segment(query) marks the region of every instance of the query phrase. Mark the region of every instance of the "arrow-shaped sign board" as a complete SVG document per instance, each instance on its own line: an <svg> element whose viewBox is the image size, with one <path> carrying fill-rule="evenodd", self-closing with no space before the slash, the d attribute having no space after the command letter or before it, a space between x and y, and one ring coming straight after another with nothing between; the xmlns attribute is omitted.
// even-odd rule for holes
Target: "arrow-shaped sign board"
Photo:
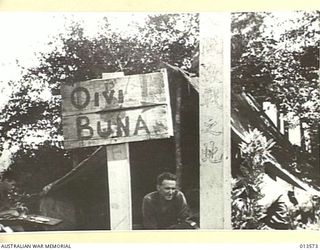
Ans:
<svg viewBox="0 0 320 250"><path fill-rule="evenodd" d="M70 85L63 85L61 90L62 96L62 105L63 125L65 148L69 149L73 148L102 145L107 145L120 143L153 139L167 138L173 135L172 123L168 83L166 69L159 72L146 74L125 76L117 78L107 79L98 79L80 82Z"/></svg>

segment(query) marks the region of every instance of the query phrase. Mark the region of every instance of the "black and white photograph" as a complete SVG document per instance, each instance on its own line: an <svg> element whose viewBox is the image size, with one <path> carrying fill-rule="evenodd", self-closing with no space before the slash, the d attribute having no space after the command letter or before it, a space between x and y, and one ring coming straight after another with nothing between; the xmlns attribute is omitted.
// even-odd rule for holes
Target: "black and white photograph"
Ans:
<svg viewBox="0 0 320 250"><path fill-rule="evenodd" d="M0 12L0 90L0 230L4 233L49 231L126 231L157 230L161 231L242 230L320 230L320 167L319 163L320 107L319 64L320 11L298 11L274 12L177 13L105 12Z"/></svg>
<svg viewBox="0 0 320 250"><path fill-rule="evenodd" d="M232 13L231 62L231 125L232 129L231 142L232 184L232 229L319 229L320 204L319 181L320 168L319 163L319 116L320 106L319 63L320 11L292 11L290 12L270 12Z"/></svg>
<svg viewBox="0 0 320 250"><path fill-rule="evenodd" d="M1 150L1 229L6 232L37 231L193 229L199 229L199 133L198 94L191 82L191 77L197 77L199 57L199 14L70 13L1 13L1 30L5 35L1 42ZM5 23L13 23L10 28Z"/></svg>

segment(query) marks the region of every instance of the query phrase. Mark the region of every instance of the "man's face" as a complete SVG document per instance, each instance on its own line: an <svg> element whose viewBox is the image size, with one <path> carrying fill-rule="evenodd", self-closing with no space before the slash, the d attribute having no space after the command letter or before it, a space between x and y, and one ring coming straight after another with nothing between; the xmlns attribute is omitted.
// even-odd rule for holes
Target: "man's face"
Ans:
<svg viewBox="0 0 320 250"><path fill-rule="evenodd" d="M158 185L158 189L160 196L164 198L166 200L172 200L176 191L176 181L174 180L163 180L162 184L160 185Z"/></svg>

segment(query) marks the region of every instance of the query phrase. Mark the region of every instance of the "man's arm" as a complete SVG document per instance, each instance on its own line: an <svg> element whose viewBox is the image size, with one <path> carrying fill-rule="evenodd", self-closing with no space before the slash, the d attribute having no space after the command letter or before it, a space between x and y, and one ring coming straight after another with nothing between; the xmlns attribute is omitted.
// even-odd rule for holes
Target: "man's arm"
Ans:
<svg viewBox="0 0 320 250"><path fill-rule="evenodd" d="M179 191L177 195L178 199L180 203L180 209L178 213L178 220L184 222L190 215L189 207L188 207L186 199L183 193Z"/></svg>
<svg viewBox="0 0 320 250"><path fill-rule="evenodd" d="M154 210L152 206L151 201L149 197L144 197L142 206L143 224L144 228L147 229L158 229L158 224L156 219Z"/></svg>

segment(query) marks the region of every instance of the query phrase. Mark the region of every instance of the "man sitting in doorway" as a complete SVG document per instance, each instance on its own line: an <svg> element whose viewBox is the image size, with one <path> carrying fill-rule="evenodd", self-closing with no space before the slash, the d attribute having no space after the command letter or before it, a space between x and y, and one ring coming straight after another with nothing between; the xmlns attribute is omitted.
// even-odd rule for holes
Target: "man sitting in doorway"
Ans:
<svg viewBox="0 0 320 250"><path fill-rule="evenodd" d="M188 220L189 214L189 209L184 195L181 191L177 190L176 182L177 178L174 174L168 172L164 172L157 177L157 191L155 191L146 195L143 200L142 210L143 218L143 225L145 229L191 229L196 228L196 223Z"/></svg>

